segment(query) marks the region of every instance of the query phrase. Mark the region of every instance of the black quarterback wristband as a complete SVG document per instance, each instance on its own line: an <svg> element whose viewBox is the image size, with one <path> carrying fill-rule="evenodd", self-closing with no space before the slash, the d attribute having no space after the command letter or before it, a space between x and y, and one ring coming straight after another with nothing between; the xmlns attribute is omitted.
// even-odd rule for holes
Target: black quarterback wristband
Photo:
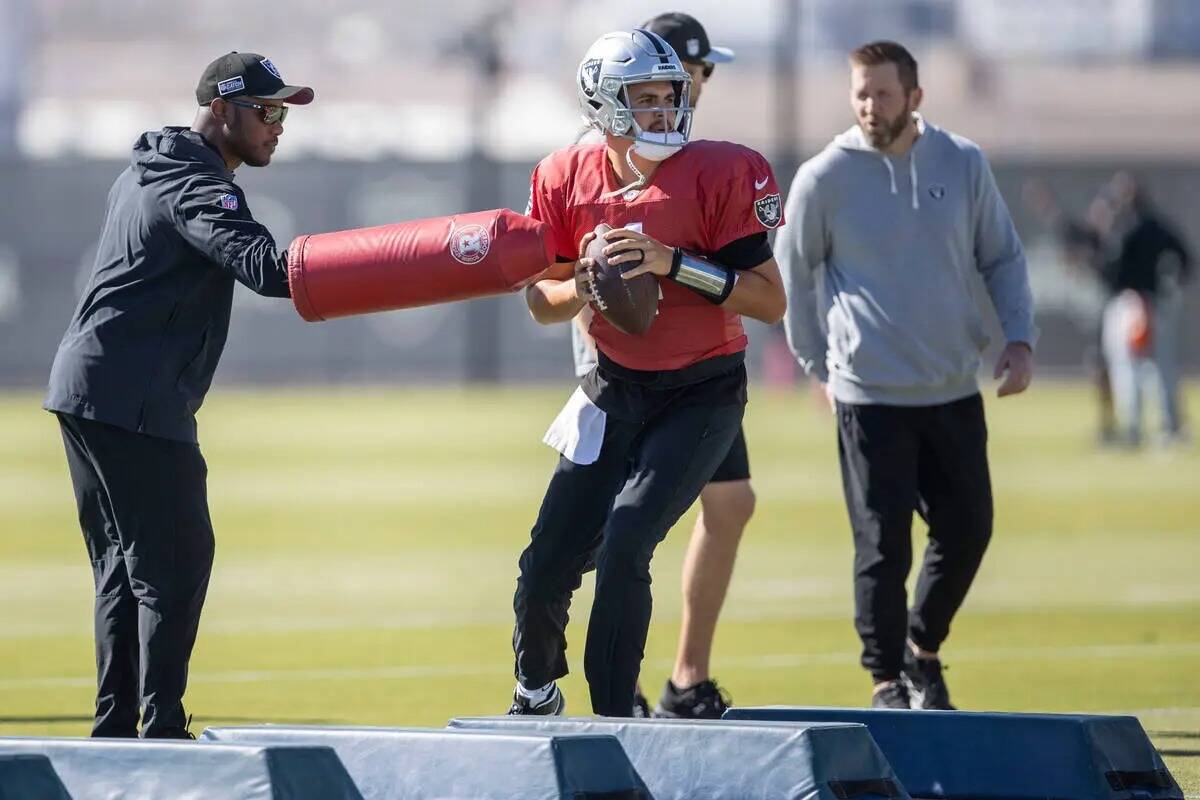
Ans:
<svg viewBox="0 0 1200 800"><path fill-rule="evenodd" d="M719 305L725 302L733 290L738 275L734 269L705 259L697 255L674 247L671 269L666 277L694 291L714 304Z"/></svg>

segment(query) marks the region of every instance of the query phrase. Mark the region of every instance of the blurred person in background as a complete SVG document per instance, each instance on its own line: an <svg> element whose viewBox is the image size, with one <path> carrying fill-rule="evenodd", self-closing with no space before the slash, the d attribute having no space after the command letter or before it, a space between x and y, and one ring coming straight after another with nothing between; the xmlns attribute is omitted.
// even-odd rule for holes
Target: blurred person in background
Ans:
<svg viewBox="0 0 1200 800"><path fill-rule="evenodd" d="M131 163L112 185L94 267L53 363L44 407L58 416L95 588L94 618L97 690L93 737L137 737L140 712L142 738L192 738L182 700L213 561L214 542L206 491L207 467L198 444L195 415L207 394L228 334L235 281L266 297L289 297L286 257L265 227L254 220L233 172L243 164L258 167L269 165L282 134L289 103L306 104L314 99L311 88L286 85L272 61L254 53L229 53L208 64L194 93L200 107L191 128L171 127L144 133L134 145Z"/></svg>
<svg viewBox="0 0 1200 800"><path fill-rule="evenodd" d="M1115 213L1112 249L1104 269L1112 297L1105 309L1103 339L1121 441L1133 446L1142 442L1142 389L1146 375L1154 376L1161 412L1161 444L1172 445L1187 441L1179 398L1179 342L1183 296L1182 287L1191 275L1191 255L1179 236L1151 204L1138 181L1129 172L1117 172L1106 190Z"/></svg>
<svg viewBox="0 0 1200 800"><path fill-rule="evenodd" d="M717 621L729 587L740 540L754 510L755 496L750 483L750 473L744 429L739 431L727 455L700 494L700 509L685 557L682 573L683 610L675 665L653 712L655 716L690 718L720 718L730 703L727 695L711 676L710 662ZM712 45L703 24L690 15L668 11L645 22L641 27L659 35L673 48L692 80L691 103L694 110L707 80L712 76L717 63L730 63L735 56L730 49ZM571 327L576 376L583 379L597 364L595 344L588 332L593 313L590 305L585 305ZM635 716L649 716L649 705L639 686L635 696ZM576 142L603 142L603 136L597 128L587 126Z"/></svg>
<svg viewBox="0 0 1200 800"><path fill-rule="evenodd" d="M1106 267L1113 226L1113 208L1107 192L1102 192L1094 198L1083 216L1074 216L1064 209L1047 182L1038 178L1027 180L1022 193L1026 205L1052 233L1068 267L1085 275L1100 288L1101 293L1106 297L1112 294L1111 282ZM1118 437L1110 380L1102 339L1103 306L1099 306L1090 327L1091 337L1094 343L1085 353L1085 360L1092 374L1098 403L1099 419L1098 441L1102 444L1114 443Z"/></svg>
<svg viewBox="0 0 1200 800"><path fill-rule="evenodd" d="M977 376L987 336L969 285L972 271L981 274L1007 340L994 369L1000 398L1025 391L1032 378L1035 331L1032 300L1023 249L984 154L973 142L927 123L917 112L923 98L916 61L902 45L879 40L851 52L850 102L858 122L798 170L786 203L787 225L776 242L789 303L784 326L798 363L824 385L836 415L842 480L854 541L855 624L863 646L861 663L873 678L873 707L953 709L938 652L979 568L992 534L993 504L987 452L987 430ZM910 613L905 582L912 566L912 519L914 510L929 524L929 538Z"/></svg>

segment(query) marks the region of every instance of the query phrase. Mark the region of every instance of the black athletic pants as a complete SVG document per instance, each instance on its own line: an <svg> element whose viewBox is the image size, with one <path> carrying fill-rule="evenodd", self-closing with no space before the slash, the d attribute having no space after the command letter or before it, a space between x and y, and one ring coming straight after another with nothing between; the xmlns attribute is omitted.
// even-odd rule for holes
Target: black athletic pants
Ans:
<svg viewBox="0 0 1200 800"><path fill-rule="evenodd" d="M187 732L182 698L186 687L188 666L213 563L214 541L206 497L206 464L196 444L157 438L65 414L58 414L78 509L79 518L95 581L95 643L98 687L93 737L136 737L140 706L143 738L182 738Z"/></svg>
<svg viewBox="0 0 1200 800"><path fill-rule="evenodd" d="M937 651L948 634L952 620L963 601L982 560L992 533L993 506L986 450L987 435L982 398L978 394L946 404L915 407L838 404L839 452L844 492L854 538L855 625L863 645L861 664L878 680L898 678L900 674L906 637L925 650ZM911 612L907 610L906 581L912 562L912 517L914 509L927 521L929 538Z"/></svg>
<svg viewBox="0 0 1200 800"><path fill-rule="evenodd" d="M596 588L583 657L594 714L630 717L651 614L650 563L655 548L699 494L727 453L740 427L744 409L741 399L720 404L687 402L689 393L705 391L688 387L660 393L662 405L640 423L609 415L598 461L583 467L561 457L550 481L529 544L519 559L520 574L514 599L516 675L523 687L538 688L567 674L565 630L573 591L580 588L583 572L595 558ZM738 368L744 388L744 367Z"/></svg>

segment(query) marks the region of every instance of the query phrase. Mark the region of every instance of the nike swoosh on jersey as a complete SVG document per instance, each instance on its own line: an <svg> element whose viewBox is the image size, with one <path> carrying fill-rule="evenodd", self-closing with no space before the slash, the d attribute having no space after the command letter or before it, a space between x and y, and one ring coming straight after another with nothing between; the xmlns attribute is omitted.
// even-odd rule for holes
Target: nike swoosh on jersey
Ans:
<svg viewBox="0 0 1200 800"><path fill-rule="evenodd" d="M761 180L755 180L754 185L756 191L760 190L766 186L768 182L769 178L765 177Z"/></svg>

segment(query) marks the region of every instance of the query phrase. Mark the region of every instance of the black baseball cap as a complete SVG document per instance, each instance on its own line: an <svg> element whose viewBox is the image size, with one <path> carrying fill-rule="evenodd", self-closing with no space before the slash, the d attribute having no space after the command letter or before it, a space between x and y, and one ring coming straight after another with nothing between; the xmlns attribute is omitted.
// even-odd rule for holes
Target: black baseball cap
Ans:
<svg viewBox="0 0 1200 800"><path fill-rule="evenodd" d="M644 23L642 27L662 37L670 44L682 61L697 64L708 62L722 63L734 61L734 53L730 48L711 45L703 25L693 17L683 12L668 12L657 16Z"/></svg>
<svg viewBox="0 0 1200 800"><path fill-rule="evenodd" d="M209 64L204 71L196 88L196 97L199 104L205 106L217 98L248 96L281 101L294 104L308 104L315 98L312 88L285 84L277 68L269 59L254 53L241 53L234 51L220 57Z"/></svg>

